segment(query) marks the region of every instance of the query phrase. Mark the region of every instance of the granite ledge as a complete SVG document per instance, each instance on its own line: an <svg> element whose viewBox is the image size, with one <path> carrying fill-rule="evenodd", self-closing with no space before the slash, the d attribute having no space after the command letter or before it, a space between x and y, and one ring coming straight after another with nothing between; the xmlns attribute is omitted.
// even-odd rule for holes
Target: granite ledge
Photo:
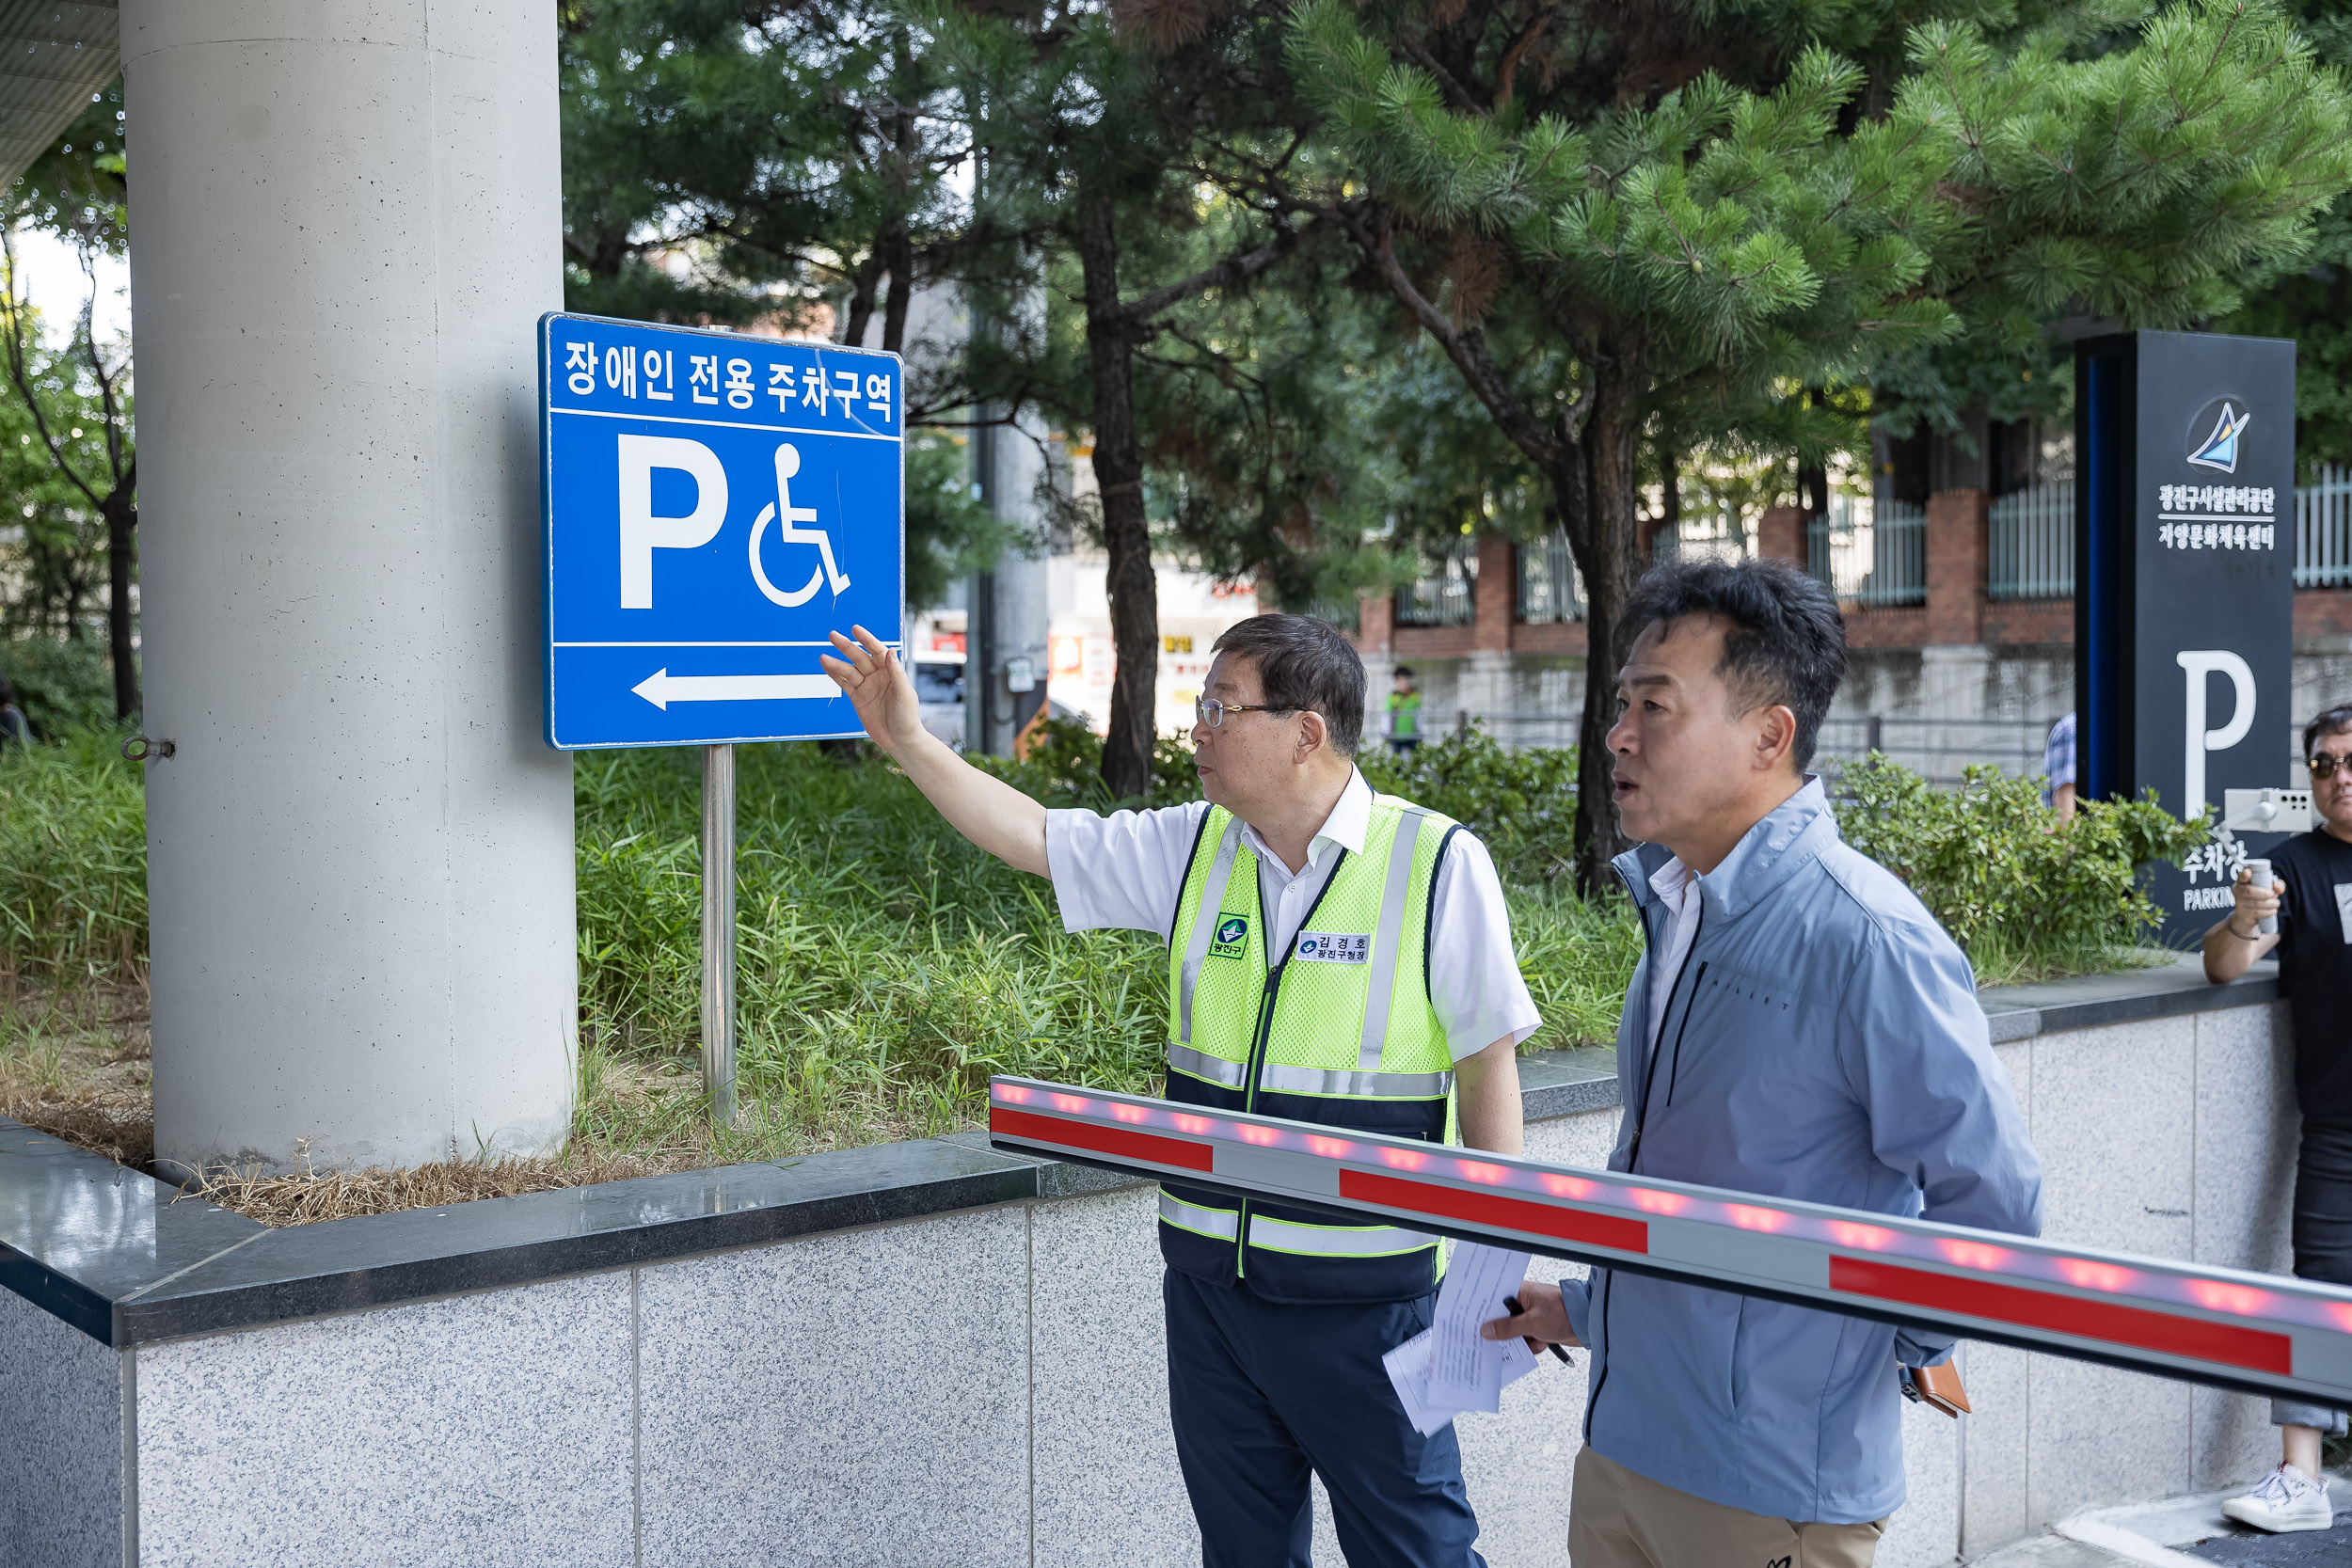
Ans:
<svg viewBox="0 0 2352 1568"><path fill-rule="evenodd" d="M1000 1203L1069 1197L1142 1184L1095 1168L990 1150L981 1132L836 1151L770 1164L739 1165L274 1230L202 1201L175 1199L172 1187L0 1117L0 1285L114 1348L646 1264ZM1987 990L1981 997L1996 1040L2276 1001L2275 965L2228 986L2209 986L2192 958L2140 972ZM1620 1103L1613 1050L1579 1047L1521 1057L1522 1101L1530 1121L1609 1109Z"/></svg>

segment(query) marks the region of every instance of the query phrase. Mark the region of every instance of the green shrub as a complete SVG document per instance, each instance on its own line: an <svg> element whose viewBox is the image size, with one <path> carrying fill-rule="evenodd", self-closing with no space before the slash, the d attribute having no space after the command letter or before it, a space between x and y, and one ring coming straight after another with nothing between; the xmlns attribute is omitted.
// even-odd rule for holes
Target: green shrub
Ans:
<svg viewBox="0 0 2352 1568"><path fill-rule="evenodd" d="M24 637L0 641L0 673L15 687L21 706L40 738L56 738L83 728L113 725L115 719L112 668L104 644L93 639L72 641L44 637Z"/></svg>
<svg viewBox="0 0 2352 1568"><path fill-rule="evenodd" d="M122 730L111 726L69 731L56 745L0 750L0 978L30 974L51 980L115 974L144 960L147 944L146 853L143 783L138 767L121 759Z"/></svg>
<svg viewBox="0 0 2352 1568"><path fill-rule="evenodd" d="M964 842L888 761L874 755L840 763L808 744L739 747L739 1070L741 1091L772 1117L806 1128L954 1126L970 1114L973 1096L991 1072L1018 1072L1141 1090L1156 1081L1165 1033L1162 945L1144 933L1063 933L1048 882L1010 869ZM667 1055L691 1052L699 1031L699 786L695 753L684 749L582 753L576 766L582 1029L591 1045Z"/></svg>
<svg viewBox="0 0 2352 1568"><path fill-rule="evenodd" d="M2073 823L2060 829L2032 780L2006 776L1994 766L1971 766L1959 790L1937 790L1917 774L1875 753L1842 776L1838 817L1845 840L1903 879L1970 958L1981 985L2050 975L2132 967L2162 916L2138 885L2138 870L2155 860L2176 861L2208 836L2202 825L2182 823L2148 799L2130 802L2083 801Z"/></svg>
<svg viewBox="0 0 2352 1568"><path fill-rule="evenodd" d="M1102 739L1082 719L1048 719L1033 732L1025 758L1015 760L971 754L968 760L1055 808L1080 808L1107 812L1123 805L1157 808L1185 803L1201 798L1191 747L1177 736L1161 736L1153 746L1152 796L1143 802L1114 800L1101 776Z"/></svg>
<svg viewBox="0 0 2352 1568"><path fill-rule="evenodd" d="M1377 754L1368 746L1358 761L1375 788L1406 798L1461 821L1486 844L1506 883L1543 884L1572 872L1577 759L1576 748L1504 748L1475 724L1400 755Z"/></svg>

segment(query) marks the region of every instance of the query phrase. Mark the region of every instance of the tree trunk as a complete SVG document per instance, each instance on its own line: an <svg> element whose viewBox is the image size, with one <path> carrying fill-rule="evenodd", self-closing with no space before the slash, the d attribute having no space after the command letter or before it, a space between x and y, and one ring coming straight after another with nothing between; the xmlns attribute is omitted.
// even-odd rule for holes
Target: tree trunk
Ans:
<svg viewBox="0 0 2352 1568"><path fill-rule="evenodd" d="M1116 663L1102 768L1111 795L1121 800L1149 796L1155 729L1156 667L1160 649L1156 617L1156 583L1142 490L1142 465L1131 396L1135 324L1120 301L1118 245L1109 200L1094 198L1081 208L1078 238L1087 313L1094 442L1091 459L1100 493L1108 562L1107 586Z"/></svg>
<svg viewBox="0 0 2352 1568"><path fill-rule="evenodd" d="M877 243L853 275L853 287L848 305L842 342L850 346L861 346L871 318L879 278L885 266L882 240L878 237Z"/></svg>
<svg viewBox="0 0 2352 1568"><path fill-rule="evenodd" d="M1605 739L1615 720L1617 654L1614 644L1632 579L1637 536L1636 457L1640 441L1642 379L1637 366L1622 356L1596 369L1594 401L1581 441L1552 479L1563 515L1586 517L1585 530L1569 529L1572 544L1581 531L1586 546L1578 564L1584 578L1588 651L1584 705L1579 734L1578 806L1574 830L1576 886L1587 897L1616 885L1610 861L1629 846L1619 830L1613 794L1613 762Z"/></svg>
<svg viewBox="0 0 2352 1568"><path fill-rule="evenodd" d="M102 510L107 525L109 590L108 624L118 720L127 721L139 711L141 699L134 648L131 594L135 573L135 507L129 496L119 490L108 496Z"/></svg>
<svg viewBox="0 0 2352 1568"><path fill-rule="evenodd" d="M882 348L892 353L902 352L912 296L915 287L913 245L904 225L895 225L888 238L887 259L891 281L884 306Z"/></svg>

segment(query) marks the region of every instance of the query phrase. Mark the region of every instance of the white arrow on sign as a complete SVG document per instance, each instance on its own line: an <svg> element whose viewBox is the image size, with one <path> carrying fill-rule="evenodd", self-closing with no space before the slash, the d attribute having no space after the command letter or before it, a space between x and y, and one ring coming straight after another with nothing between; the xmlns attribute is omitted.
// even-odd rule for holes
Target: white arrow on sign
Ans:
<svg viewBox="0 0 2352 1568"><path fill-rule="evenodd" d="M771 700L827 700L843 694L839 686L827 674L770 674L671 676L663 667L632 689L633 692L665 712L669 703Z"/></svg>

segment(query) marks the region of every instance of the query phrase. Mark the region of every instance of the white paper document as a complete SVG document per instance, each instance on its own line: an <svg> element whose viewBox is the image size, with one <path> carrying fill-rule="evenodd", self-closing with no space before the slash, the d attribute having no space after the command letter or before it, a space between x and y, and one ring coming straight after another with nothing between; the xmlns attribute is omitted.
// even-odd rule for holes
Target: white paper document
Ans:
<svg viewBox="0 0 2352 1568"><path fill-rule="evenodd" d="M1465 1242L1454 1244L1430 1328L1386 1354L1383 1364L1415 1429L1427 1436L1466 1411L1499 1412L1501 1388L1537 1365L1523 1339L1486 1340L1479 1333L1482 1323L1511 1314L1503 1300L1516 1293L1524 1278L1529 1254Z"/></svg>

